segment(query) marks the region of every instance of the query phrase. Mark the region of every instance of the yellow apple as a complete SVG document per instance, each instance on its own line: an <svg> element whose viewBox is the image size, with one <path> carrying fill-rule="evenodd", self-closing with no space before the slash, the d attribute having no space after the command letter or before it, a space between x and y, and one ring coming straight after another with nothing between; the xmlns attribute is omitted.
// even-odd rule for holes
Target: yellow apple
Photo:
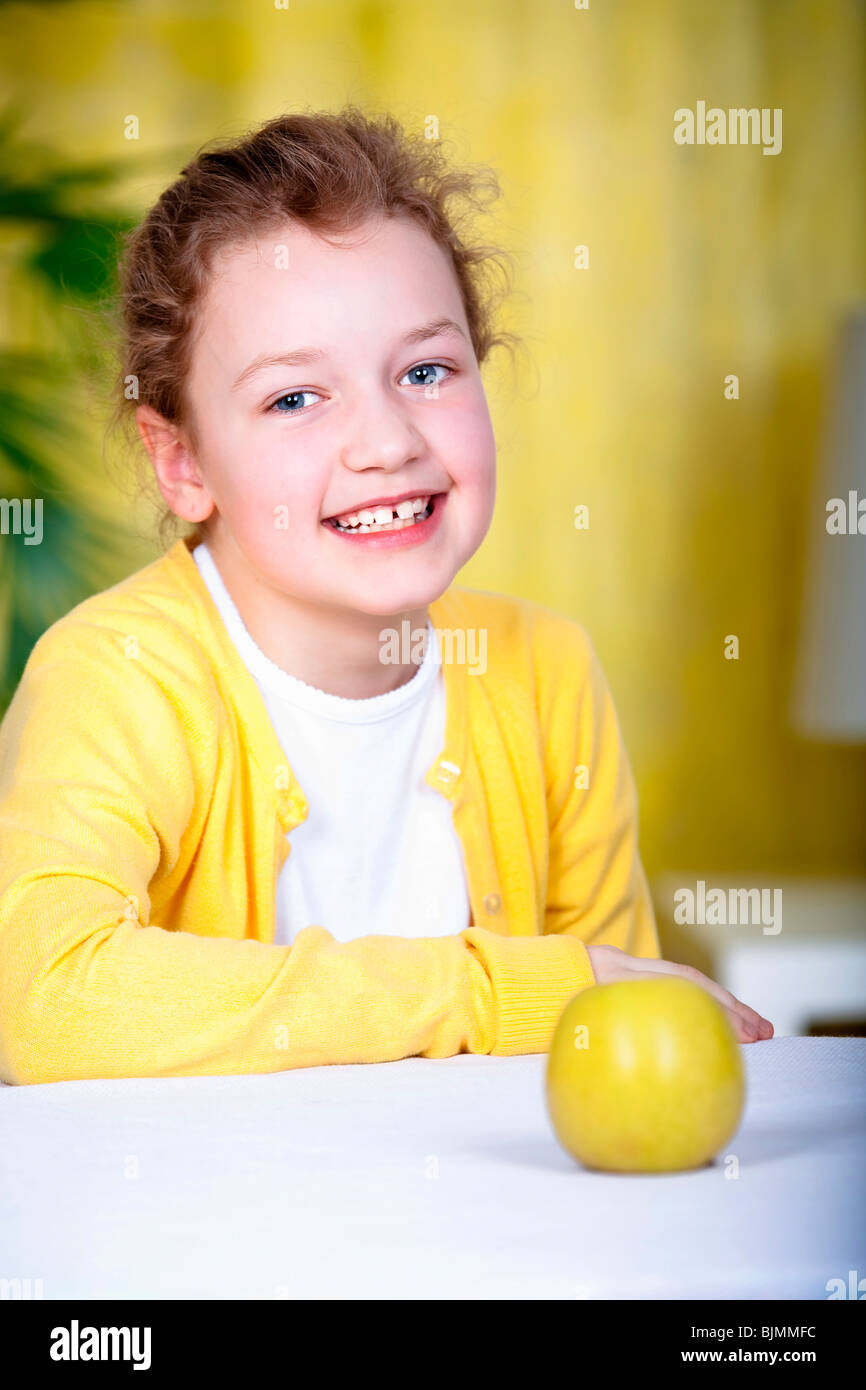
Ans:
<svg viewBox="0 0 866 1390"><path fill-rule="evenodd" d="M745 1098L744 1071L737 1037L722 1007L703 987L678 975L657 976L588 987L577 994L566 1004L554 1031L546 1066L546 1102L556 1137L566 1151L589 1168L622 1172L664 1172L706 1166L735 1133L739 1125Z"/></svg>

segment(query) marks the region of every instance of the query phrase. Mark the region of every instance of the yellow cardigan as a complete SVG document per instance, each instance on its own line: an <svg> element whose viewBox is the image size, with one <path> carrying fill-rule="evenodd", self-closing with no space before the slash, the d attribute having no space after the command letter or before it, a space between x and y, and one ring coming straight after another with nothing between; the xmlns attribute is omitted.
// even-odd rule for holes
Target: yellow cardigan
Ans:
<svg viewBox="0 0 866 1390"><path fill-rule="evenodd" d="M300 1067L476 1053L507 1055L545 1051L567 999L595 981L584 943L612 943L638 956L660 957L655 919L637 844L637 796L609 690L586 631L574 621L532 601L453 586L428 608L437 630L487 629L487 670L477 674L458 661L443 661L446 696L445 744L425 780L449 800L464 856L472 914L469 928L445 937L370 935L339 943L321 925L307 925L290 945L274 945L276 881L308 806L275 733L258 689L227 632L184 538L165 554L117 585L86 600L48 628L33 649L0 729L0 1079L15 1085L98 1078L260 1073Z"/></svg>

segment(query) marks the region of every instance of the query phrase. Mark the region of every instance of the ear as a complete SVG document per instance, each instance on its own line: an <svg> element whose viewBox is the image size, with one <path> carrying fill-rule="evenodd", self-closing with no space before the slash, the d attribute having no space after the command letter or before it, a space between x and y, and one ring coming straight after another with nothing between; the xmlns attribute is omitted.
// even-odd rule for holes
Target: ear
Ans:
<svg viewBox="0 0 866 1390"><path fill-rule="evenodd" d="M147 404L140 404L135 412L136 426L152 464L160 491L167 504L176 515L189 522L200 522L207 518L214 509L214 501L201 476L194 456L180 427L167 420Z"/></svg>

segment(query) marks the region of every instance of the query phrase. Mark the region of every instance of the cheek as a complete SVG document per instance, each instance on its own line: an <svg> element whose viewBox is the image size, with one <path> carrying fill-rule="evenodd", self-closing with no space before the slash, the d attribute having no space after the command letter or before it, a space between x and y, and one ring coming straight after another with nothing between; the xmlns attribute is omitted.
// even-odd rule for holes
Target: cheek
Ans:
<svg viewBox="0 0 866 1390"><path fill-rule="evenodd" d="M461 433L458 448L458 454L461 461L456 477L466 490L472 492L482 505L490 505L495 488L496 454L495 440L489 416L480 414L469 420Z"/></svg>
<svg viewBox="0 0 866 1390"><path fill-rule="evenodd" d="M490 484L495 467L495 442L490 415L483 400L475 406L455 413L443 425L443 432L439 439L438 446L449 463L449 470L456 481L472 488L484 489Z"/></svg>
<svg viewBox="0 0 866 1390"><path fill-rule="evenodd" d="M309 519L318 516L325 479L312 450L291 446L281 434L277 424L269 428L250 430L243 434L227 463L228 486L233 506L241 512L255 512L260 515L263 509L272 516L274 507L282 506L295 516Z"/></svg>
<svg viewBox="0 0 866 1390"><path fill-rule="evenodd" d="M238 492L235 503L238 527L266 570L270 566L276 576L285 560L287 545L297 557L302 550L311 550L319 541L318 529L325 498L326 474L307 453L294 453L287 458L285 448L275 448L271 443L269 449L260 448L248 462L248 484Z"/></svg>

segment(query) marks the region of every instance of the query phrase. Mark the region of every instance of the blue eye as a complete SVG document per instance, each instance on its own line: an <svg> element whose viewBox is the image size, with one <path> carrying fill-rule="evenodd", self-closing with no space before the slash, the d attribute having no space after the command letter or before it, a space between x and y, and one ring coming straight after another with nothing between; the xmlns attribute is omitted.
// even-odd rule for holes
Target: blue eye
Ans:
<svg viewBox="0 0 866 1390"><path fill-rule="evenodd" d="M453 369L442 363L429 362L420 364L407 372L406 376L416 378L409 384L425 387L444 379L431 374L433 369L440 369L445 373L453 373ZM417 374L427 374L418 379Z"/></svg>
<svg viewBox="0 0 866 1390"><path fill-rule="evenodd" d="M420 364L408 370L400 380L400 385L408 378L413 378L408 384L420 387L427 387L455 374L455 369L446 364L432 362ZM318 398L319 393L311 390L301 390L286 393L273 402L267 412L286 414L306 412L311 406L302 403L304 397ZM440 371L444 376L436 375Z"/></svg>
<svg viewBox="0 0 866 1390"><path fill-rule="evenodd" d="M285 402L295 403L305 396L315 396L317 393L310 391L299 391L286 394L275 401L269 409L279 413L298 413L310 407L305 406L301 406L296 409L294 403L285 409L277 409Z"/></svg>

